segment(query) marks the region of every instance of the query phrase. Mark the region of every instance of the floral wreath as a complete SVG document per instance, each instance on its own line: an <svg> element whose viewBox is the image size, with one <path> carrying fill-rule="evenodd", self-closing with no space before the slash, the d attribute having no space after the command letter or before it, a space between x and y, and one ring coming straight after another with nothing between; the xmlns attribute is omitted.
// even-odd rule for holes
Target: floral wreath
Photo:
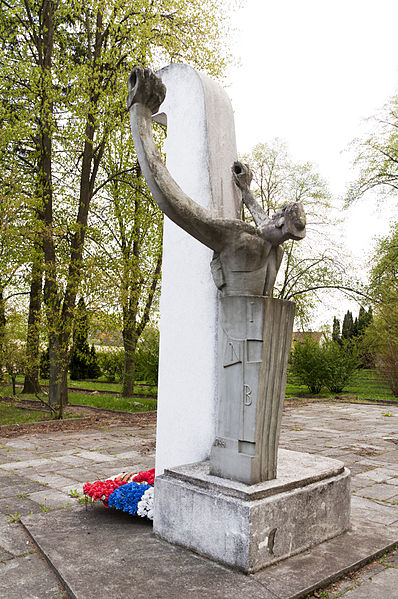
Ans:
<svg viewBox="0 0 398 599"><path fill-rule="evenodd" d="M85 483L83 487L83 492L87 497L91 497L95 501L102 501L105 507L110 507L121 510L130 514L135 515L153 520L153 504L155 469L147 471L142 471L138 473L131 473L123 472L111 478L104 481L96 481L92 483Z"/></svg>

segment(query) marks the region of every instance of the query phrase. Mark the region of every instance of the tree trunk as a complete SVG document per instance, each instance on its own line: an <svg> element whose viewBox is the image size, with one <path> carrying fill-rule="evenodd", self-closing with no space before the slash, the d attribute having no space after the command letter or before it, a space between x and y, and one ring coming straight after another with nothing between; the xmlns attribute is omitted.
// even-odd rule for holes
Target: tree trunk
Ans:
<svg viewBox="0 0 398 599"><path fill-rule="evenodd" d="M59 335L53 331L49 337L49 360L50 368L49 391L49 404L58 411L58 417L62 418L65 405L68 403L67 380L68 366L68 354L67 349L65 352L65 346L60 340Z"/></svg>
<svg viewBox="0 0 398 599"><path fill-rule="evenodd" d="M4 343L5 335L6 322L5 309L5 304L3 292L3 288L0 288L0 382L4 381L3 365L2 358L2 352Z"/></svg>
<svg viewBox="0 0 398 599"><path fill-rule="evenodd" d="M17 395L16 394L16 376L14 375L11 376L12 380L12 384L13 396Z"/></svg>
<svg viewBox="0 0 398 599"><path fill-rule="evenodd" d="M42 267L35 261L32 266L32 276L30 294L28 322L26 350L27 365L26 365L24 385L22 392L24 394L40 393L39 375L40 359L40 343L39 332L41 316L42 288Z"/></svg>
<svg viewBox="0 0 398 599"><path fill-rule="evenodd" d="M123 340L124 348L125 352L124 357L124 369L123 376L122 397L133 397L134 393L135 363L135 353L137 342L137 337L134 328L134 319L131 314L124 315Z"/></svg>

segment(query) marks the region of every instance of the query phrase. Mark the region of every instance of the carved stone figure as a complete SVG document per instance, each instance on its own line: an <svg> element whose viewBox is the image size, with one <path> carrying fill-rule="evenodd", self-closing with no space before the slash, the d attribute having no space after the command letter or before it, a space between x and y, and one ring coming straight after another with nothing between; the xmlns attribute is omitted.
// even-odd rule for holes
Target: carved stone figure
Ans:
<svg viewBox="0 0 398 599"><path fill-rule="evenodd" d="M283 242L289 239L300 240L305 236L305 215L301 203L284 204L270 219L250 193L251 173L249 167L239 162L233 163L231 175L242 193L242 199L253 217L254 225L238 219L219 218L190 199L172 178L161 158L152 136L152 115L158 112L167 91L159 77L150 70L135 66L129 78L128 106L130 110L133 139L142 170L152 193L161 210L188 233L214 251L211 269L214 281L220 292L220 332L219 355L220 370L219 413L217 436L211 452L211 473L251 484L275 477L278 439L285 384L287 358L290 347L294 310L294 303L271 299L272 291L283 254Z"/></svg>

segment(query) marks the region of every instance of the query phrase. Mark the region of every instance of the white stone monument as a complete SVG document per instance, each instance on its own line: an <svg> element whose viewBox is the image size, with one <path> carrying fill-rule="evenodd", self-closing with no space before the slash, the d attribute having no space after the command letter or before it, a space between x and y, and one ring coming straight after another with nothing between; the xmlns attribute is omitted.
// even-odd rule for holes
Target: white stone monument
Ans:
<svg viewBox="0 0 398 599"><path fill-rule="evenodd" d="M162 286L160 305L160 349L156 453L156 474L161 474L165 468L207 459L215 436L216 423L217 376L216 359L217 327L217 290L213 282L209 266L212 259L212 252L170 220L165 218L163 247ZM230 101L224 90L216 83L187 65L173 64L157 72L169 91L154 120L168 127L165 148L167 167L177 183L196 202L221 217L238 218L240 207L239 193L231 178L231 166L237 158L233 113Z"/></svg>

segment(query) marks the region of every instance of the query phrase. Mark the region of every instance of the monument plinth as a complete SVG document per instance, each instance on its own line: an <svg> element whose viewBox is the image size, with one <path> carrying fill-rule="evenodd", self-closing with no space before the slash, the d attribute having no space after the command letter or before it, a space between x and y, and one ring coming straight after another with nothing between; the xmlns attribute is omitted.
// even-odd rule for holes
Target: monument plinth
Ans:
<svg viewBox="0 0 398 599"><path fill-rule="evenodd" d="M350 474L342 462L328 458L279 449L278 478L253 485L248 485L209 474L209 462L202 462L165 470L164 474L155 480L155 509L154 532L165 540L192 550L211 559L247 573L255 572L265 567L343 533L349 526L350 502Z"/></svg>

